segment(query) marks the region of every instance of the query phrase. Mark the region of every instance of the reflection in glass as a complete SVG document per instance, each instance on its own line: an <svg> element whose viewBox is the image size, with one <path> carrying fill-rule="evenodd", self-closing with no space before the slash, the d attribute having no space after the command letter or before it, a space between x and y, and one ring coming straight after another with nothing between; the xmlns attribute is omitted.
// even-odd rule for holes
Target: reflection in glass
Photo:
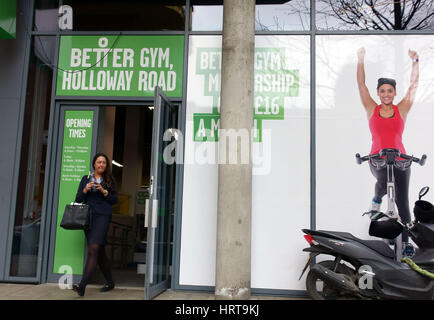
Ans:
<svg viewBox="0 0 434 320"><path fill-rule="evenodd" d="M310 0L274 1L263 1L257 0L255 10L255 31L287 31L310 30ZM222 31L223 21L223 10L222 1L193 1L192 12L191 10L192 21L191 30L196 31Z"/></svg>
<svg viewBox="0 0 434 320"><path fill-rule="evenodd" d="M175 188L176 164L169 165L165 162L163 157L159 157L158 170L158 181L156 181L156 187L158 203L158 222L155 231L154 245L153 272L151 283L155 284L170 279L170 270L172 251L173 219L175 195ZM173 136L169 142L161 138L168 128L175 128L177 121L177 110L163 101L161 111L161 124L159 136L160 137L159 152L162 155L166 147L173 142L175 138Z"/></svg>
<svg viewBox="0 0 434 320"><path fill-rule="evenodd" d="M38 50L37 40L33 38L33 45L29 68L26 104L24 118L18 189L12 249L10 276L27 277L36 277L39 246L39 235L42 210L48 131L51 98L52 70L44 61ZM43 37L42 43L54 43L55 37ZM53 55L51 49L46 55Z"/></svg>
<svg viewBox="0 0 434 320"><path fill-rule="evenodd" d="M316 25L318 30L425 30L434 30L434 2L431 0L409 1L400 1L380 0L371 2L367 1L342 1L318 0L316 3Z"/></svg>
<svg viewBox="0 0 434 320"><path fill-rule="evenodd" d="M257 4L255 11L255 31L289 31L310 30L310 0L293 0L291 1L274 1L281 4ZM273 1L268 1L272 3Z"/></svg>
<svg viewBox="0 0 434 320"><path fill-rule="evenodd" d="M72 6L74 16L73 21L73 31L151 31L174 30L185 30L185 0L168 0L164 1L158 0L130 0L118 1L112 0L108 1L90 0L64 0L63 4Z"/></svg>
<svg viewBox="0 0 434 320"><path fill-rule="evenodd" d="M58 22L59 0L35 0L34 19L34 31L56 31L58 28Z"/></svg>
<svg viewBox="0 0 434 320"><path fill-rule="evenodd" d="M191 30L196 31L222 31L223 23L223 6L219 5L194 5L191 9Z"/></svg>

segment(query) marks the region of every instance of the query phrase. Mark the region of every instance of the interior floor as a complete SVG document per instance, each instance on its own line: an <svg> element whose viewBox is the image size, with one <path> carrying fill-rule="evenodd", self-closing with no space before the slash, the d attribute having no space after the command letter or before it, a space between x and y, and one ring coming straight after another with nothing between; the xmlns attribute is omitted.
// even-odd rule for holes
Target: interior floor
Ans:
<svg viewBox="0 0 434 320"><path fill-rule="evenodd" d="M145 279L145 275L137 273L137 266L130 266L122 269L113 269L112 272L114 282L117 287L144 287ZM101 286L105 284L105 280L100 270L99 271L98 267L91 279L90 284L101 285Z"/></svg>

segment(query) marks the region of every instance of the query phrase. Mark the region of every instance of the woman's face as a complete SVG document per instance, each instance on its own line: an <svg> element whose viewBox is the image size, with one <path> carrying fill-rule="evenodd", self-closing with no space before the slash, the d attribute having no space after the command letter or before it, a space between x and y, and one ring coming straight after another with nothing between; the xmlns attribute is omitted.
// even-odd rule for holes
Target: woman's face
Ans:
<svg viewBox="0 0 434 320"><path fill-rule="evenodd" d="M96 160L94 164L94 168L96 173L98 174L102 174L105 172L107 165L107 163L105 157L101 156L99 156Z"/></svg>
<svg viewBox="0 0 434 320"><path fill-rule="evenodd" d="M394 98L396 95L396 91L394 87L392 85L388 84L383 84L378 88L377 93L380 99L381 103L385 105L389 105L393 103Z"/></svg>

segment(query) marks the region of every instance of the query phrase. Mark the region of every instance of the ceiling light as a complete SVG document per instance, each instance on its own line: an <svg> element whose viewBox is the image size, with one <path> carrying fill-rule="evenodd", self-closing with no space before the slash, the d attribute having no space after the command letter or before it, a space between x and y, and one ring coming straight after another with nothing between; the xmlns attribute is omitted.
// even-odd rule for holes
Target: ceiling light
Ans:
<svg viewBox="0 0 434 320"><path fill-rule="evenodd" d="M114 160L112 160L112 164L118 167L122 167L124 166L120 164Z"/></svg>

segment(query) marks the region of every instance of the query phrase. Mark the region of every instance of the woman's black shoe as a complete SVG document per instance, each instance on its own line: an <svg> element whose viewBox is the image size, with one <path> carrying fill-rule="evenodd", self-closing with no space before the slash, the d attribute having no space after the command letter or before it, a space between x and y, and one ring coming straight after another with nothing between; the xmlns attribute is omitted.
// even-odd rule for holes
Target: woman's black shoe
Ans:
<svg viewBox="0 0 434 320"><path fill-rule="evenodd" d="M85 292L85 288L81 288L79 285L75 284L74 284L72 289L77 292L79 296L84 296Z"/></svg>
<svg viewBox="0 0 434 320"><path fill-rule="evenodd" d="M111 290L114 289L115 286L114 283L112 284L107 284L103 286L100 290L100 292L106 292Z"/></svg>

